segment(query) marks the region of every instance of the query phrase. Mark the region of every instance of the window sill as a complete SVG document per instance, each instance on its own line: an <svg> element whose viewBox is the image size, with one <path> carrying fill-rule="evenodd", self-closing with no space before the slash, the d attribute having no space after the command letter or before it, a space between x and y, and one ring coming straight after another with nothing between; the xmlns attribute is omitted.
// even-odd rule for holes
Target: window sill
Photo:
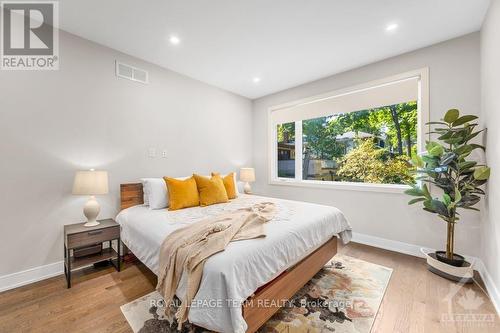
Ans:
<svg viewBox="0 0 500 333"><path fill-rule="evenodd" d="M279 185L300 187L329 189L342 190L369 192L394 193L402 193L411 187L407 185L391 184L356 183L354 182L333 182L308 180L297 181L294 179L277 178L279 179L270 180L269 185Z"/></svg>

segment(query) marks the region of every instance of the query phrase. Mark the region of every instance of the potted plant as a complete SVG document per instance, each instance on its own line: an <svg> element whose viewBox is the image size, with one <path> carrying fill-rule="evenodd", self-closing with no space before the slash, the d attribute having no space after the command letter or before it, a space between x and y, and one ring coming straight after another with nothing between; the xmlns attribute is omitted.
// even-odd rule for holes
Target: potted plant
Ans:
<svg viewBox="0 0 500 333"><path fill-rule="evenodd" d="M490 168L470 159L471 152L476 149L486 150L484 146L469 142L484 130L476 130L478 124L474 122L478 117L471 115L460 116L459 110L453 109L447 111L442 121L427 123L435 128L429 133L437 135L437 141L426 141L426 152L420 156L414 156L411 161L418 173L417 184L404 192L414 197L408 204L422 202L424 210L434 214L447 223L447 242L445 251L437 251L428 255L429 270L452 279L459 280L472 277L472 270L470 263L466 262L464 257L454 252L454 236L455 226L460 217L459 209L480 210L475 207L485 193L481 187L486 183L490 173ZM428 184L440 190L440 196L436 197L431 194ZM459 268L466 267L465 271Z"/></svg>

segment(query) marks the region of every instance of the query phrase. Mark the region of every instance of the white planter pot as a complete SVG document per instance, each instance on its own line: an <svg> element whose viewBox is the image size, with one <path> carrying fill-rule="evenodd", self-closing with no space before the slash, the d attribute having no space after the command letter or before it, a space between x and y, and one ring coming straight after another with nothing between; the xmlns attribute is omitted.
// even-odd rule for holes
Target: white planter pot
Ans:
<svg viewBox="0 0 500 333"><path fill-rule="evenodd" d="M440 261L435 258L434 252L421 248L421 252L423 253L426 258L429 271L430 271L438 275L451 280L464 283L473 283L473 265L465 260L464 266L460 267L453 266Z"/></svg>

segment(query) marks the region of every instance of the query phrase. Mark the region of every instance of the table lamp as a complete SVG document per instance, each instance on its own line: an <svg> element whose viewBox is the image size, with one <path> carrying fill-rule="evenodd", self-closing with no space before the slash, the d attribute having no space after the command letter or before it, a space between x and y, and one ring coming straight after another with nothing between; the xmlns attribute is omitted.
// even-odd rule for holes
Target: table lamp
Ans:
<svg viewBox="0 0 500 333"><path fill-rule="evenodd" d="M250 182L254 182L255 180L255 173L254 168L241 168L240 171L240 180L244 182L245 182L244 188L244 192L247 194L251 194L251 187L249 183Z"/></svg>
<svg viewBox="0 0 500 333"><path fill-rule="evenodd" d="M96 219L100 211L100 206L95 197L95 195L108 194L108 178L107 171L96 171L92 169L87 171L76 171L72 193L76 195L88 195L90 196L83 209L83 212L88 221L83 226L89 227L99 225L99 223Z"/></svg>

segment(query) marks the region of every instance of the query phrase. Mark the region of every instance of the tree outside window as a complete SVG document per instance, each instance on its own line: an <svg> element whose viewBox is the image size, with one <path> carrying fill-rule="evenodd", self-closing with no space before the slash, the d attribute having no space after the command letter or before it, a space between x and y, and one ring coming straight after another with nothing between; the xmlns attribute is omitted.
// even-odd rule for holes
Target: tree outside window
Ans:
<svg viewBox="0 0 500 333"><path fill-rule="evenodd" d="M303 120L302 125L303 134L302 139L302 180L339 181L393 184L410 184L415 182L412 173L413 168L409 162L410 158L417 153L417 103L414 101L378 108ZM295 122L277 125L278 145L278 177L295 178L295 155L290 152L295 150Z"/></svg>

